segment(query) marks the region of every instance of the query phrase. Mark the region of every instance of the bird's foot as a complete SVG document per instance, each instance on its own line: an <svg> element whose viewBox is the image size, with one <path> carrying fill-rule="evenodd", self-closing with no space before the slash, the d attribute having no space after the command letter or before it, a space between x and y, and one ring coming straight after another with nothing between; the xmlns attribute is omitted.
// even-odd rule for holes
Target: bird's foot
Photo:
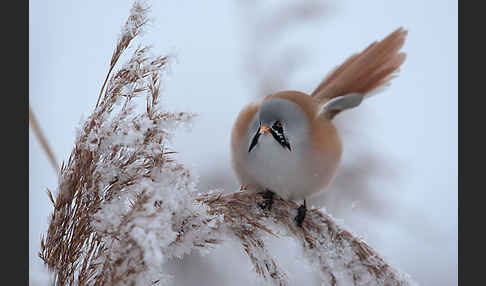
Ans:
<svg viewBox="0 0 486 286"><path fill-rule="evenodd" d="M305 218L307 210L306 206L306 202L305 199L303 205L299 206L297 209L297 214L295 218L294 219L298 227L302 227L302 224Z"/></svg>
<svg viewBox="0 0 486 286"><path fill-rule="evenodd" d="M274 195L276 194L269 190L267 190L263 192L259 192L258 194L261 194L264 199L264 201L262 202L257 203L257 204L261 209L266 210L271 210L274 200Z"/></svg>

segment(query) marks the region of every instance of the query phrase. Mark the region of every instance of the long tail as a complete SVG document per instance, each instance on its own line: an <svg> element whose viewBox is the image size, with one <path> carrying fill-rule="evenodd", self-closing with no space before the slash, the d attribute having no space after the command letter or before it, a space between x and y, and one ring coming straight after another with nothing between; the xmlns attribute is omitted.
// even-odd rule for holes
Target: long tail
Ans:
<svg viewBox="0 0 486 286"><path fill-rule="evenodd" d="M333 70L319 85L311 94L319 103L323 104L336 97L352 93L368 94L387 83L394 75L406 58L406 54L399 51L404 44L407 32L404 28L400 27L381 41L373 43L360 53L352 55L342 64Z"/></svg>

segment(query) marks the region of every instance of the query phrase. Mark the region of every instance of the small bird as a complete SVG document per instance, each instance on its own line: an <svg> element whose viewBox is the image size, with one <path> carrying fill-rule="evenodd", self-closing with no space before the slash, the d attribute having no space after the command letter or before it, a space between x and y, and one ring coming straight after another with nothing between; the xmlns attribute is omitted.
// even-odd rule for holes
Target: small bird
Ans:
<svg viewBox="0 0 486 286"><path fill-rule="evenodd" d="M311 94L291 90L278 92L265 97L261 101L249 104L241 110L232 128L231 135L231 147L232 165L240 184L263 195L264 201L258 205L264 209L271 209L275 193L285 200L303 200L294 219L297 225L301 228L306 212L306 198L319 193L329 185L338 167L342 152L342 142L332 119L342 111L358 106L364 98L381 90L394 75L406 58L406 54L400 51L405 41L407 31L400 27L382 40L371 44L361 52L351 56L324 78Z"/></svg>

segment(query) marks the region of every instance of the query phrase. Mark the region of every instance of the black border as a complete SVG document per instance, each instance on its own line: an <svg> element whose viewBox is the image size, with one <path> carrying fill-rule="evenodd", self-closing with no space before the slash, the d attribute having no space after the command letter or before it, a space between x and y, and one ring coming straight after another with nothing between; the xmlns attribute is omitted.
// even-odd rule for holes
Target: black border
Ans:
<svg viewBox="0 0 486 286"><path fill-rule="evenodd" d="M5 14L1 17L2 25L2 70L4 71L1 84L9 89L2 92L3 106L1 114L2 118L2 152L3 156L2 161L5 172L2 175L3 182L2 195L3 199L2 210L3 223L2 240L6 239L2 246L4 260L2 284L11 285L29 285L29 253L28 249L29 233L28 168L29 164L28 157L28 138L29 133L28 116L29 68L29 52L28 48L29 34L29 1L10 1L1 6Z"/></svg>

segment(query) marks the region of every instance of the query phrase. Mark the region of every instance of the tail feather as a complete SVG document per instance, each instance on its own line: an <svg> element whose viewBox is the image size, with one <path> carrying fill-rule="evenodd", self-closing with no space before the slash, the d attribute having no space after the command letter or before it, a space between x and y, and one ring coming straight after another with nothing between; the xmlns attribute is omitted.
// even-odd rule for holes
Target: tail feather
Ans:
<svg viewBox="0 0 486 286"><path fill-rule="evenodd" d="M378 88L388 83L394 77L394 73L398 71L400 67L405 60L406 54L398 51L403 47L407 33L401 26L381 41L372 43L360 53L352 55L342 64L333 70L319 85L311 94L317 101L323 104L336 97L351 93L359 93L367 95Z"/></svg>

